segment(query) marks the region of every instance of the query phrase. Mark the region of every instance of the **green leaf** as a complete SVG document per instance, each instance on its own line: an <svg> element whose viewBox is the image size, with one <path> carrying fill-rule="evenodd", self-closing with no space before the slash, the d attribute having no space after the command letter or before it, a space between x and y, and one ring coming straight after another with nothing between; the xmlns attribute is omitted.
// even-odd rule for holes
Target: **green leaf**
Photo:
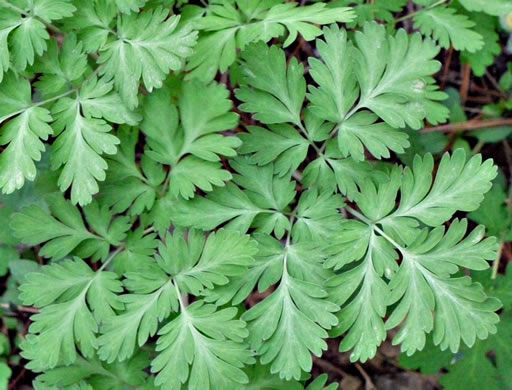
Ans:
<svg viewBox="0 0 512 390"><path fill-rule="evenodd" d="M109 36L113 30L118 10L114 1L101 0L97 0L93 2L82 2L73 16L62 21L68 30L76 29L79 40L83 42L84 50L88 53L95 52L104 47L108 40Z"/></svg>
<svg viewBox="0 0 512 390"><path fill-rule="evenodd" d="M86 205L92 201L92 195L98 192L99 187L97 181L105 180L105 171L108 167L106 161L100 156L104 153L109 154L115 154L117 150L116 145L120 142L118 138L110 134L111 126L102 119L84 117L81 112L80 100L75 100L68 98L61 98L52 108L52 114L57 118L53 126L58 136L52 146L52 168L56 169L63 166L58 182L60 189L64 191L71 187L71 199L74 204Z"/></svg>
<svg viewBox="0 0 512 390"><path fill-rule="evenodd" d="M347 24L349 28L353 28L357 26L362 26L365 22L377 20L383 21L387 23L394 23L394 13L400 13L407 4L409 0L375 0L371 3L368 3L363 0L338 0L333 4L342 5L351 5L356 14L356 18L354 21Z"/></svg>
<svg viewBox="0 0 512 390"><path fill-rule="evenodd" d="M129 13L138 11L141 7L143 7L147 0L115 0L116 5L121 12L125 13Z"/></svg>
<svg viewBox="0 0 512 390"><path fill-rule="evenodd" d="M96 358L86 360L80 357L71 365L67 366L61 366L47 371L37 377L37 380L49 386L70 386L78 383L83 380L87 380L95 389L102 390L108 390L110 389L121 390L127 386L143 388L143 386L148 380L148 376L143 370L149 366L149 359L148 354L143 352L137 354L131 359L125 362L117 363L111 365L103 363Z"/></svg>
<svg viewBox="0 0 512 390"><path fill-rule="evenodd" d="M407 134L397 131L385 123L375 123L378 117L366 111L356 112L358 106L351 110L358 97L359 91L356 75L354 71L358 57L351 44L347 42L346 32L335 26L324 28L325 41L317 39L317 47L323 61L310 57L311 75L320 87L309 86L311 104L310 108L315 114L332 122L339 123L338 129L338 144L344 158L350 156L359 161L364 160L364 146L377 158L389 157L389 150L401 153L409 146Z"/></svg>
<svg viewBox="0 0 512 390"><path fill-rule="evenodd" d="M328 378L327 374L322 374L318 376L306 387L306 390L337 390L339 384L337 383L333 383L329 385L325 386L328 380Z"/></svg>
<svg viewBox="0 0 512 390"><path fill-rule="evenodd" d="M309 143L292 126L285 124L269 126L269 130L256 126L248 126L249 134L243 133L239 136L242 141L242 146L237 150L241 154L248 154L253 153L250 158L251 163L263 166L271 162L275 162L276 175L286 175L294 172L305 159L309 147Z"/></svg>
<svg viewBox="0 0 512 390"><path fill-rule="evenodd" d="M350 51L351 45L347 40L347 33L334 25L328 28L323 28L324 40L316 39L316 46L322 60L311 57L308 60L311 68L309 72L319 87L309 86L309 98L311 102L310 109L318 116L335 123L343 121L346 115L355 102L358 96L357 80L354 73L354 65L353 52Z"/></svg>
<svg viewBox="0 0 512 390"><path fill-rule="evenodd" d="M460 267L480 270L488 268L487 260L495 259L496 243L495 237L483 240L484 230L482 226L476 228L465 238L468 221L453 221L446 233L441 225L457 211L477 208L496 173L491 161L482 163L478 155L466 162L464 151L458 149L451 158L446 154L439 166L434 184L431 175L434 161L427 155L426 159L416 158L412 170L406 169L403 173L396 167L390 171L388 179L379 178L373 182L367 178L355 200L363 214L348 207L348 211L362 222L346 222L344 234L331 240L325 251L331 255L325 266L345 270L328 281L330 298L336 303L343 306L340 315L340 325L333 334L338 335L348 331L339 348L344 351L354 348L350 359L363 361L374 356L377 347L386 337L385 330L403 324L393 342L402 345L402 350L409 354L422 349L425 343L425 334L433 331L434 343L443 349L450 348L454 353L458 350L461 340L471 347L476 338L482 339L495 332L496 312L500 305L497 301L487 297L479 284L473 284L469 278L454 278L450 276L458 272ZM389 306L397 303L384 328L383 319ZM419 230L417 220L437 228ZM398 217L398 210L409 210L408 217ZM396 263L397 256L396 249L401 254L402 260L400 267ZM400 203L394 212L397 194L401 190ZM371 302L371 309L360 310L366 302ZM463 194L454 189L466 185ZM354 261L358 262L348 268L343 268ZM384 228L375 227L374 223Z"/></svg>
<svg viewBox="0 0 512 390"><path fill-rule="evenodd" d="M179 226L193 227L205 230L211 230L228 221L226 228L244 233L252 226L258 230L267 233L274 231L277 237L282 237L285 231L290 229L290 223L284 214L295 195L295 184L288 176L281 177L275 176L272 163L262 167L247 164L247 159L236 159L231 161L231 165L238 174L233 177L234 184L229 182L225 187L216 189L205 197L197 197L188 201L177 201L171 212L173 222Z"/></svg>
<svg viewBox="0 0 512 390"><path fill-rule="evenodd" d="M419 34L408 36L405 30L401 29L393 36L387 35L384 26L373 23L366 23L361 31L356 32L354 39L356 48L354 51L355 71L360 87L360 98L356 107L360 109L367 108L371 110L392 127L397 128L408 126L414 129L422 128L422 121L426 119L433 124L445 121L448 115L448 110L435 101L445 99L445 94L438 91L430 76L440 70L440 63L433 59L439 51L434 42L428 39L422 40ZM403 68L403 63L410 64Z"/></svg>
<svg viewBox="0 0 512 390"><path fill-rule="evenodd" d="M322 180L332 180L332 184L337 185L342 194L346 194L348 198L353 199L355 198L358 190L358 187L362 185L364 178L371 173L372 167L366 162L360 162L350 158L342 159L338 157L338 152L332 153L327 152L327 160L318 159L317 161L324 166L319 167L320 170L328 171L332 171L332 173L327 173L319 172L320 175L324 174L328 177ZM308 184L314 177L307 177ZM309 171L305 171L305 177L311 173ZM306 170L315 163L314 161ZM334 172L334 177L331 176Z"/></svg>
<svg viewBox="0 0 512 390"><path fill-rule="evenodd" d="M407 356L406 354L401 354L399 358L400 366L410 370L415 370L420 369L421 373L427 375L435 375L444 368L449 366L454 357L454 355L449 351L441 351L438 347L433 344L432 337L427 337L427 341L425 346L422 350L415 353L411 356Z"/></svg>
<svg viewBox="0 0 512 390"><path fill-rule="evenodd" d="M501 386L494 366L489 359L485 357L486 348L484 343L478 343L473 349L465 349L464 358L451 367L449 373L441 377L440 382L445 390L457 390L467 388L471 388L471 386L479 386L483 378L485 378L486 388L492 390L501 390L505 388Z"/></svg>
<svg viewBox="0 0 512 390"><path fill-rule="evenodd" d="M80 79L87 69L87 58L83 50L83 43L77 40L76 34L68 34L65 38L61 48L60 49L56 39L50 39L47 51L34 66L35 71L42 73L35 85L37 89L41 94L42 98L47 99L58 95L64 93L69 89L69 85Z"/></svg>
<svg viewBox="0 0 512 390"><path fill-rule="evenodd" d="M512 309L512 288L511 290L512 283L512 266L507 266L505 275L499 275L497 278L497 286L490 293L494 295L502 302L504 310L508 312Z"/></svg>
<svg viewBox="0 0 512 390"><path fill-rule="evenodd" d="M168 18L169 10L162 8L144 11L139 14L133 13L128 15L124 14L120 17L117 26L117 33L118 39L106 44L102 49L98 62L103 65L100 72L108 78L114 80L114 84L124 102L131 110L139 104L137 94L141 77L145 87L150 93L155 88L160 88L165 77L171 71L177 71L181 69L183 60L192 54L192 49L196 41L197 33L192 32L189 25L176 29L180 18L176 15Z"/></svg>
<svg viewBox="0 0 512 390"><path fill-rule="evenodd" d="M242 341L249 334L243 321L234 318L237 313L237 308L229 308L217 310L216 306L204 304L199 300L187 307L181 305L181 314L162 328L159 332L156 349L158 354L151 364L151 371L157 374L155 384L160 385L163 390L177 390L187 383L187 388L192 390L213 389L245 389L248 382L248 377L241 369L246 364L254 363L252 353Z"/></svg>
<svg viewBox="0 0 512 390"><path fill-rule="evenodd" d="M481 49L473 53L467 52L460 53L462 61L470 64L474 75L480 77L484 75L487 68L494 63L494 58L501 53L501 47L499 43L499 35L496 31L497 22L496 18L480 13L474 13L469 16L476 24L474 30L483 37L485 44Z"/></svg>
<svg viewBox="0 0 512 390"><path fill-rule="evenodd" d="M41 107L31 106L31 94L30 83L22 78L16 79L16 75L9 73L0 86L0 101L7 101L6 106L1 114L0 122L18 113L19 114L2 126L0 136L0 145L7 145L0 155L0 187L3 193L9 194L22 187L26 180L34 181L36 175L36 168L34 161L41 161L41 153L45 151L45 146L41 140L47 140L54 130L47 124L53 120L49 111Z"/></svg>
<svg viewBox="0 0 512 390"><path fill-rule="evenodd" d="M302 371L310 371L312 363L310 353L320 356L327 346L323 339L327 337L326 330L337 324L337 320L333 313L339 310L338 306L328 300L326 291L320 286L333 274L322 266L326 257L320 244L306 240L292 243L289 235L284 246L281 242L265 234L257 234L260 249L255 262L246 273L234 278L229 284L207 295L207 299L221 304L232 298L234 304L243 301L257 284L259 292L263 292L279 281L278 287L267 297L242 315L242 319L248 322L250 344L260 357L261 364L271 364L271 373L279 373L281 380L300 379Z"/></svg>
<svg viewBox="0 0 512 390"><path fill-rule="evenodd" d="M31 205L22 209L19 213L14 214L10 223L16 236L29 245L37 245L46 242L39 252L41 256L60 259L73 252L84 258L91 257L95 260L100 258L103 260L108 256L110 245L119 245L124 238L131 225L125 216L112 220L112 216L106 208L101 208L94 202L84 210L88 223L97 234L92 233L86 228L79 210L63 198L60 194L48 195L46 199L50 210L46 211L38 205Z"/></svg>
<svg viewBox="0 0 512 390"><path fill-rule="evenodd" d="M173 284L164 279L165 274L158 274L153 270L152 280L148 282L150 287L154 287L153 290L141 290L135 294L120 295L119 299L125 306L126 310L115 317L106 320L101 328L102 334L99 338L98 353L100 359L111 363L117 360L122 362L130 358L134 353L136 344L143 345L149 337L154 335L157 331L159 322L167 318L171 312L177 310L177 297Z"/></svg>
<svg viewBox="0 0 512 390"><path fill-rule="evenodd" d="M409 146L408 136L405 132L398 131L384 122L376 122L379 117L367 111L360 111L341 124L338 128L338 145L344 157L352 157L357 161L362 161L365 159L364 154L364 146L374 156L379 159L383 157L390 158L390 150L396 153L403 153L405 148Z"/></svg>
<svg viewBox="0 0 512 390"><path fill-rule="evenodd" d="M5 363L1 362L0 365L0 386L7 388L9 383L10 378L12 374L12 371L10 367Z"/></svg>
<svg viewBox="0 0 512 390"><path fill-rule="evenodd" d="M117 298L116 294L122 290L121 285L114 273L102 271L95 273L79 257L43 267L42 272L32 273L27 276L25 283L19 288L22 292L20 296L24 304L42 307L40 313L31 317L33 322L29 329L30 333L22 345L22 357L32 361L26 366L37 371L53 368L60 364L68 365L74 363L78 357L77 348L84 357L89 358L93 356L97 343L95 334L98 330L98 322L103 321L110 316L114 316L114 309L122 309L123 305Z"/></svg>
<svg viewBox="0 0 512 390"><path fill-rule="evenodd" d="M386 338L386 330L383 319L388 305L389 289L384 279L390 277L397 270L396 255L391 246L386 240L376 235L366 225L353 221L347 222L342 235L340 235L326 251L335 254L326 262L326 266L333 266L337 269L350 262L357 261L355 266L331 278L327 283L330 299L343 308L337 315L340 324L330 333L335 336L348 332L340 345L340 351L348 351L353 349L350 355L351 362L360 360L364 362L375 355L377 348Z"/></svg>
<svg viewBox="0 0 512 390"><path fill-rule="evenodd" d="M508 348L507 349L508 342L512 336L512 322L510 314L502 314L497 334L485 341L481 341L476 344L474 348L464 350L461 357L452 365L447 367L448 373L442 376L440 382L447 390L456 390L480 385L483 376L486 381L486 388L493 389L509 389L510 364L512 357ZM492 361L488 356L488 351L494 351L495 357Z"/></svg>
<svg viewBox="0 0 512 390"><path fill-rule="evenodd" d="M254 263L249 267L248 271L235 277L227 284L205 292L207 301L222 305L230 301L234 304L238 304L244 301L254 289L256 285L259 292L263 293L271 286L279 281L283 274L283 267L285 255L290 276L321 286L328 278L332 276L332 272L323 267L326 256L323 250L323 243L304 241L289 243L286 248L277 240L267 234L255 233L254 238L258 241L259 250Z"/></svg>
<svg viewBox="0 0 512 390"><path fill-rule="evenodd" d="M495 16L500 16L512 12L512 5L506 0L459 0L460 4L469 11L483 12Z"/></svg>
<svg viewBox="0 0 512 390"><path fill-rule="evenodd" d="M256 2L252 4L236 1L237 8L229 2L225 2L220 5L210 5L206 16L199 21L198 28L204 32L200 37L194 54L187 65L187 70L191 70L190 77L195 77L207 82L213 79L218 71L225 72L235 61L237 49L243 49L250 43L260 41L267 42L274 38L289 33L283 47L289 46L296 38L299 32L306 41L311 41L323 32L314 24L328 24L336 22L350 22L354 17L352 11L346 7L326 8L326 4L318 3L313 5L297 7L297 3L274 4L270 2Z"/></svg>
<svg viewBox="0 0 512 390"><path fill-rule="evenodd" d="M119 275L125 274L127 272L134 272L146 263L150 262L155 252L155 248L158 246L158 242L154 233L146 234L142 228L140 228L133 232L129 232L125 240L125 249L118 254L114 259L114 268Z"/></svg>
<svg viewBox="0 0 512 390"><path fill-rule="evenodd" d="M153 94L144 102L145 118L142 124L142 129L149 138L148 143L151 149L147 154L151 158L160 163L171 166L169 191L172 196L180 195L186 199L192 198L196 187L204 191L212 191L214 186L224 186L224 182L231 179L231 174L221 168L220 155L232 157L236 155L235 149L241 144L240 140L235 137L226 137L217 133L234 128L238 122L238 115L231 111L232 104L228 97L228 92L225 87L215 83L207 85L194 81L185 81L182 86L178 106L170 105L170 95L165 91ZM206 108L197 113L197 104Z"/></svg>
<svg viewBox="0 0 512 390"><path fill-rule="evenodd" d="M7 3L7 6L2 6L2 13L0 16L0 83L2 80L3 74L10 69L17 71L22 71L26 69L27 65L33 65L35 56L40 56L47 50L47 45L46 41L50 37L43 22L49 23L54 20L58 20L66 17L70 17L76 9L68 0L38 0L28 1L24 0L19 2L15 5Z"/></svg>
<svg viewBox="0 0 512 390"><path fill-rule="evenodd" d="M135 149L139 139L139 132L133 128L123 127L118 131L117 136L121 140L120 147L116 154L107 158L109 166L105 182L101 185L99 198L102 204L112 207L112 213L122 213L127 211L129 215L139 215L147 210L151 210L155 203L159 186L165 181L166 173L162 166L146 156L141 157L140 168L137 163Z"/></svg>
<svg viewBox="0 0 512 390"><path fill-rule="evenodd" d="M47 22L55 20L60 20L67 17L70 17L76 10L75 6L71 4L69 0L34 0L33 3L29 3L28 1L23 1L23 3L27 4L32 4L31 11L32 11L34 15L42 19Z"/></svg>
<svg viewBox="0 0 512 390"><path fill-rule="evenodd" d="M406 168L403 174L401 186L401 195L399 207L387 216L382 215L378 217L385 228L398 232L402 230L401 236L405 239L408 229L412 226L417 226L416 219L430 226L437 226L448 220L458 210L467 212L476 210L482 201L486 192L492 187L491 182L497 174L496 167L490 159L483 162L481 155L475 155L467 161L464 149L456 149L452 156L446 153L443 157L438 167L435 179L431 176L434 165L432 156L428 154L423 158L415 157L412 168ZM371 214L369 203L366 211Z"/></svg>
<svg viewBox="0 0 512 390"><path fill-rule="evenodd" d="M250 46L244 52L243 57L245 61L244 73L246 81L253 89L244 86L237 90L236 95L238 99L244 102L240 107L241 111L255 113L254 118L261 122L269 124L289 122L301 127L300 113L306 92L306 85L303 75L305 68L293 57L287 67L284 51L276 46L268 46L261 42Z"/></svg>
<svg viewBox="0 0 512 390"><path fill-rule="evenodd" d="M448 348L455 353L459 348L461 340L471 347L477 339L483 339L496 332L496 324L499 318L494 312L502 305L495 298L488 298L479 284L472 284L469 277L450 278L449 275L456 273L459 266L477 270L487 268L488 264L485 260L495 259L496 243L494 237L480 241L484 233L483 228L477 228L467 237L463 239L467 226L467 221L454 220L444 235L444 227L436 228L429 235L424 234L402 253L404 258L399 270L390 281L391 296L388 303L400 302L386 323L388 329L395 327L407 317L402 327L393 340L394 344L402 343L402 350L410 354L423 348L425 343L424 333L429 332L433 329L433 341L443 350ZM435 307L435 316L432 320L432 311ZM426 297L423 301L419 301L419 296Z"/></svg>
<svg viewBox="0 0 512 390"><path fill-rule="evenodd" d="M126 305L126 311L106 322L102 330L103 335L99 339L100 348L98 352L101 359L110 362L117 360L122 361L132 356L136 343L142 347L149 337L155 335L158 329L158 324L179 308L176 289L199 296L205 289L212 289L216 285L223 285L229 282L229 277L243 273L252 262L256 249L255 243L247 237L223 230L213 233L206 239L203 232L191 230L186 241L183 233L167 234L165 241L159 244L156 262L149 262L132 272L126 274L125 286L133 293L119 296Z"/></svg>
<svg viewBox="0 0 512 390"><path fill-rule="evenodd" d="M164 197L157 199L154 205L151 210L149 214L143 214L141 220L145 226L152 226L159 235L160 237L164 236L169 229L173 221L171 220L173 209L175 204L175 200L171 198L169 194L166 194Z"/></svg>
<svg viewBox="0 0 512 390"><path fill-rule="evenodd" d="M314 242L327 241L337 234L342 224L342 218L339 211L344 205L343 198L337 194L331 194L328 192L320 193L315 188L307 191L303 192L298 202L296 220L291 231L293 239L297 241L310 241Z"/></svg>
<svg viewBox="0 0 512 390"><path fill-rule="evenodd" d="M9 269L9 263L14 261L19 260L19 255L15 248L14 248L7 246L0 246L0 276L4 276L8 273ZM1 343L0 345L0 355L1 353Z"/></svg>
<svg viewBox="0 0 512 390"><path fill-rule="evenodd" d="M136 125L141 118L139 115L132 112L126 107L117 93L112 91L114 85L110 82L106 82L103 78L99 79L92 77L84 82L81 87L78 96L81 109L86 118L102 118L110 122L121 124Z"/></svg>
<svg viewBox="0 0 512 390"><path fill-rule="evenodd" d="M302 370L309 372L312 367L311 353L319 357L328 347L324 340L327 336L326 330L337 324L337 319L332 313L338 311L338 306L326 300L327 293L316 284L302 281L291 276L286 269L286 257L281 281L278 287L273 293L244 314L241 318L248 322L249 334L248 340L252 348L257 351L261 364L271 363L271 373L278 373L282 379L300 379Z"/></svg>
<svg viewBox="0 0 512 390"><path fill-rule="evenodd" d="M499 236L510 228L512 220L508 213L505 201L507 197L505 191L501 186L495 184L485 196L483 201L478 209L468 214L468 218L479 224L482 224L486 226L489 235Z"/></svg>
<svg viewBox="0 0 512 390"><path fill-rule="evenodd" d="M7 72L11 68L16 71L23 71L28 65L33 65L35 55L41 56L47 47L46 40L50 38L43 23L35 18L31 17L23 18L21 14L3 6L0 18L0 83L3 78L3 73Z"/></svg>
<svg viewBox="0 0 512 390"><path fill-rule="evenodd" d="M303 386L296 381L286 381L282 379L277 375L271 374L269 368L266 366L256 364L252 366L249 366L246 370L249 378L249 382L246 388L248 390L259 390L263 389L282 390L304 390Z"/></svg>
<svg viewBox="0 0 512 390"><path fill-rule="evenodd" d="M472 53L478 51L484 47L484 42L482 36L471 29L476 24L465 15L455 13L456 9L448 7L435 7L420 12L414 16L414 27L419 29L425 35L432 36L439 44L442 48L449 48L451 44L457 50L464 50Z"/></svg>

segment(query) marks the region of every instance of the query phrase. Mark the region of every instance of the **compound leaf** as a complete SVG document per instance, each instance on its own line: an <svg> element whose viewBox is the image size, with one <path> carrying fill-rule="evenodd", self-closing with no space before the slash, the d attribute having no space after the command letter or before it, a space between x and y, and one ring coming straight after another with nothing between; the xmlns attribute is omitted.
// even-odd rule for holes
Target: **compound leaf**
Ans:
<svg viewBox="0 0 512 390"><path fill-rule="evenodd" d="M192 54L192 49L196 41L197 33L191 31L190 24L178 29L179 16L172 16L168 18L169 10L162 8L157 8L139 13L123 14L117 25L117 33L119 38L105 45L102 49L98 62L104 65L100 72L108 78L114 80L114 84L124 102L131 110L139 104L137 94L140 80L142 80L146 89L150 92L155 88L160 88L164 79L169 72L181 70L183 60Z"/></svg>
<svg viewBox="0 0 512 390"><path fill-rule="evenodd" d="M218 310L215 305L208 305L198 301L187 307L182 306L180 315L160 329L156 349L158 354L151 364L151 371L157 373L155 384L166 390L179 390L187 382L187 388L192 390L213 389L220 388L242 390L248 382L248 376L241 370L245 364L255 363L252 353L242 341L248 336L248 332L243 321L234 318L237 313L237 308L229 308Z"/></svg>
<svg viewBox="0 0 512 390"><path fill-rule="evenodd" d="M457 50L464 50L470 52L476 52L483 48L484 42L481 35L471 29L476 24L466 16L461 14L457 14L455 8L445 7L434 7L434 8L423 11L414 16L415 29L416 27L425 35L430 35L444 48L449 48L451 44Z"/></svg>
<svg viewBox="0 0 512 390"><path fill-rule="evenodd" d="M196 230L190 230L186 241L183 233L166 234L165 241L160 243L155 261L144 264L135 271L126 273L125 285L131 293L122 295L118 298L126 304L126 310L105 323L99 340L100 348L98 352L101 359L111 362L117 360L122 361L132 356L136 344L141 347L150 336L156 335L158 324L169 316L171 312L177 312L179 308L179 291L196 295L202 294L204 289L211 289L218 285L224 285L229 281L228 276L232 277L243 273L252 262L256 249L255 243L246 236L222 230L212 234L206 239L204 233Z"/></svg>
<svg viewBox="0 0 512 390"><path fill-rule="evenodd" d="M297 3L272 4L272 2L256 2L252 4L240 1L234 2L238 8L228 2L210 5L206 16L199 21L198 28L204 32L200 37L194 53L187 66L187 70L191 70L189 77L196 77L204 81L209 81L213 79L218 71L225 72L235 61L237 49L243 49L250 43L260 41L267 42L276 37L281 36L288 32L288 36L284 44L285 47L291 44L296 38L299 32L306 41L312 40L323 32L313 24L327 24L337 22L349 22L355 17L349 7L340 7L326 8L326 4L318 3L313 5L297 7Z"/></svg>
<svg viewBox="0 0 512 390"><path fill-rule="evenodd" d="M93 203L84 210L89 224L98 234L91 233L86 227L79 210L67 201L59 193L45 197L49 208L49 212L45 211L40 205L33 204L24 208L18 213L14 214L11 220L12 227L17 237L27 244L34 245L45 243L39 252L42 256L60 259L74 251L79 255L85 258L90 257L94 259L106 259L111 245L119 245L125 236L125 232L130 228L130 224L124 216L112 221L112 215L104 208L100 209L97 203Z"/></svg>
<svg viewBox="0 0 512 390"><path fill-rule="evenodd" d="M92 271L80 257L43 267L41 272L32 273L26 276L25 281L20 288L21 292L20 297L25 304L33 304L42 308L40 313L31 317L33 322L29 329L30 333L22 346L23 350L22 355L27 359L32 361L27 366L36 370L42 370L55 367L60 364L68 365L74 363L78 357L77 348L84 357L88 358L92 357L97 346L96 334L98 330L98 323L114 314L113 309L122 309L123 305L117 298L117 294L122 290L121 283L114 273L102 271L96 272ZM45 294L40 294L43 289Z"/></svg>

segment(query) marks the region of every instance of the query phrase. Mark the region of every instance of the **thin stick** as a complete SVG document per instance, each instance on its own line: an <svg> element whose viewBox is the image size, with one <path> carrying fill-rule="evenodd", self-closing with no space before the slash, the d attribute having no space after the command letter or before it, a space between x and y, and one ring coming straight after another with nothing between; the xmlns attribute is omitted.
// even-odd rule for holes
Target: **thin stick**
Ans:
<svg viewBox="0 0 512 390"><path fill-rule="evenodd" d="M330 362L320 358L314 357L313 356L313 360L314 364L325 370L328 370L333 372L343 377L348 376L350 376L344 370Z"/></svg>
<svg viewBox="0 0 512 390"><path fill-rule="evenodd" d="M492 270L491 279L493 279L493 280L497 278L498 271L504 245L504 241L502 240L500 240L500 241L496 257L494 261L492 266Z"/></svg>
<svg viewBox="0 0 512 390"><path fill-rule="evenodd" d="M366 384L366 389L368 390L372 390L377 389L376 387L369 376L363 368L359 363L356 363L355 365L358 370L365 380Z"/></svg>
<svg viewBox="0 0 512 390"><path fill-rule="evenodd" d="M504 118L502 119L488 120L476 121L474 120L458 123L443 125L426 128L420 131L421 133L440 132L444 132L449 133L459 131L465 131L476 130L486 128L490 128L504 126L512 126L512 118Z"/></svg>
<svg viewBox="0 0 512 390"><path fill-rule="evenodd" d="M14 305L11 305L7 303L1 303L0 306L3 309L9 310L13 310L13 309L19 312L25 312L30 313L37 314L41 311L39 309L30 307Z"/></svg>
<svg viewBox="0 0 512 390"><path fill-rule="evenodd" d="M453 58L453 54L454 50L452 45L450 47L445 57L447 58L443 69L443 73L442 75L440 89L443 90L445 88L451 63Z"/></svg>
<svg viewBox="0 0 512 390"><path fill-rule="evenodd" d="M509 214L512 213L512 207L511 203L512 199L512 149L509 144L507 140L506 139L502 141L502 143L504 148L506 161L507 161L509 177L509 187L508 194L506 202L507 202L507 209Z"/></svg>
<svg viewBox="0 0 512 390"><path fill-rule="evenodd" d="M461 103L464 104L468 98L468 95L469 87L471 83L471 72L470 65L466 63L463 68L462 84L460 90Z"/></svg>
<svg viewBox="0 0 512 390"><path fill-rule="evenodd" d="M496 89L498 91L499 91L500 96L505 99L509 99L508 98L507 94L503 91L501 87L495 78L491 75L489 71L488 72L487 70L485 74L487 78Z"/></svg>

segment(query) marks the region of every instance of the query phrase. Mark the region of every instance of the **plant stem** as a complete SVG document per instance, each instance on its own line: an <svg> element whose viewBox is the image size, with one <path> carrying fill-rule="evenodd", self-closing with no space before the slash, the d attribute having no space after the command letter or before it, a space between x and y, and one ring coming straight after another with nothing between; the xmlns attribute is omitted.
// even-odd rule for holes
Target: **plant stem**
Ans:
<svg viewBox="0 0 512 390"><path fill-rule="evenodd" d="M399 18L394 21L395 24L411 18L418 14L436 7L443 4L447 2L449 0L440 0L435 3L427 7L421 9L415 12L411 13Z"/></svg>
<svg viewBox="0 0 512 390"><path fill-rule="evenodd" d="M14 112L6 115L0 118L0 123L14 116L22 113L28 109L35 107L41 106L51 102L67 96L73 93L78 93L83 84L94 76L98 74L102 67L102 65L100 65L83 81L81 85L75 88L69 90L61 94L51 98L38 102L34 103L29 106Z"/></svg>
<svg viewBox="0 0 512 390"><path fill-rule="evenodd" d="M36 15L33 15L20 8L16 6L11 4L4 0L0 0L0 3L16 12L17 12L27 17L33 17L38 20L42 23L49 29L54 32L60 34L64 34L62 33L64 32L54 25L48 22Z"/></svg>
<svg viewBox="0 0 512 390"><path fill-rule="evenodd" d="M493 280L497 278L498 271L501 258L504 245L504 241L502 238L499 243L499 248L498 246L497 254L492 266L492 270L491 279L493 279Z"/></svg>
<svg viewBox="0 0 512 390"><path fill-rule="evenodd" d="M66 91L66 92L54 97L33 104L29 106L14 112L6 115L0 118L0 123L12 117L22 113L27 110L33 107L38 107L56 100L69 95L75 92L77 92L77 89L72 89L68 91Z"/></svg>
<svg viewBox="0 0 512 390"><path fill-rule="evenodd" d="M343 207L351 214L369 226L376 232L383 237L389 242L397 249L403 254L407 253L407 250L399 244L392 238L388 235L381 229L372 221L365 217L365 216L349 206Z"/></svg>
<svg viewBox="0 0 512 390"><path fill-rule="evenodd" d="M154 226L152 226L144 230L143 235L145 235L153 232L154 230Z"/></svg>
<svg viewBox="0 0 512 390"><path fill-rule="evenodd" d="M299 129L304 136L317 153L319 156L323 156L323 153L321 149L310 139L309 135L303 126L300 122L296 123L296 124Z"/></svg>
<svg viewBox="0 0 512 390"><path fill-rule="evenodd" d="M97 273L101 272L102 270L106 268L106 267L121 251L125 249L125 244L122 244L122 245L116 248L117 249L113 251L102 265L98 270Z"/></svg>
<svg viewBox="0 0 512 390"><path fill-rule="evenodd" d="M472 154L476 154L480 152L485 143L482 141L478 141L476 145L474 146L472 150Z"/></svg>
<svg viewBox="0 0 512 390"><path fill-rule="evenodd" d="M350 118L360 109L361 109L364 104L365 100L360 100L345 116L342 121L336 124L336 125L322 145L320 149L322 153L325 151L328 142L337 135L339 126L341 126L342 123Z"/></svg>

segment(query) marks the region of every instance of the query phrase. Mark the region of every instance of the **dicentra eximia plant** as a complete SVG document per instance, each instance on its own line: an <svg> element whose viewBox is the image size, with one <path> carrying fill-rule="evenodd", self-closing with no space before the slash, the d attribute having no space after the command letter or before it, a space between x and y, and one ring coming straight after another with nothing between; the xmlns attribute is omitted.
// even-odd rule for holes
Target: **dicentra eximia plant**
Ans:
<svg viewBox="0 0 512 390"><path fill-rule="evenodd" d="M9 224L26 245L40 245L39 253L48 263L38 272L28 274L20 290L22 303L38 308L21 349L29 369L40 374L35 382L36 389L112 389L121 383L128 388L214 390L277 388L302 389L312 366L312 355L321 356L329 337L340 338L340 351L350 351L353 362L372 359L388 330L398 328L392 341L409 354L424 348L426 335L432 332L434 343L453 352L495 332L500 303L464 274L464 269L483 270L496 255L496 239L485 238L482 226L469 231L466 219L454 219L455 212L476 210L497 172L492 161L465 155L461 148L435 162L431 155L417 156L409 167L379 161L410 146L405 128L417 129L445 121L449 111L439 102L445 98L432 77L440 68L436 41L369 22L351 31L344 27L355 18L352 9L319 3L303 6L293 2L233 0L211 1L209 7L180 7L182 15L171 15L174 1L158 0L0 0L0 185L4 194L18 190L44 173L42 198L13 216ZM282 50L300 37L315 48L305 64ZM246 300L254 290L264 293L264 298L250 308ZM320 376L307 389L322 389L327 378ZM427 13L419 20L423 34L429 34ZM213 80L217 74L229 71L230 79ZM454 37L434 35L442 43Z"/></svg>

